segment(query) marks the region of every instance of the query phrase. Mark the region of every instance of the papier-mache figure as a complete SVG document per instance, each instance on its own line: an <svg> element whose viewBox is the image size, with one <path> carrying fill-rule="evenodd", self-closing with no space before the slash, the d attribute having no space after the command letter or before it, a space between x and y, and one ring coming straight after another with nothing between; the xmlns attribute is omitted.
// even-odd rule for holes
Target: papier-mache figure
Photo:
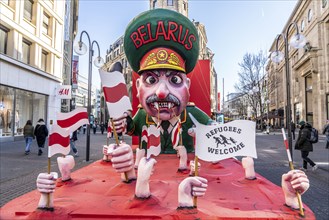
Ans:
<svg viewBox="0 0 329 220"><path fill-rule="evenodd" d="M186 154L194 151L193 138L188 134L188 130L194 125L188 113L191 113L201 124L210 124L212 121L205 113L195 106L188 104L189 98L190 79L185 76L192 71L195 66L198 59L199 49L199 39L197 31L193 23L181 14L170 10L160 9L155 9L143 13L135 18L127 27L124 38L124 47L126 56L133 70L141 76L136 80L137 92L137 96L141 105L141 107L132 119L129 111L121 117L114 119L117 132L121 132L126 128L128 135L135 135L139 136L143 149L147 149L147 142L141 141L143 129L143 126L157 126L160 130L161 153L168 154L176 154L178 150L181 162L178 167L181 171L187 169L187 158ZM111 160L115 169L119 172L126 171L129 179L133 166L133 153L129 145L124 144L113 151ZM189 187L189 191L183 190L189 197L196 196L202 196L207 185L207 181L199 177L190 177L185 182L184 186ZM138 169L136 196L141 191L138 186L144 187L148 184L138 184L140 176L143 172L143 178L148 180L149 176L146 179L144 170L149 170L151 164L155 164L154 159L149 160L141 159ZM176 126L180 126L180 130L182 139L182 144L174 145L172 136ZM185 206L193 206L191 203L179 202ZM185 199L183 195L179 198ZM136 178L133 174L131 178ZM196 189L199 187L203 189Z"/></svg>

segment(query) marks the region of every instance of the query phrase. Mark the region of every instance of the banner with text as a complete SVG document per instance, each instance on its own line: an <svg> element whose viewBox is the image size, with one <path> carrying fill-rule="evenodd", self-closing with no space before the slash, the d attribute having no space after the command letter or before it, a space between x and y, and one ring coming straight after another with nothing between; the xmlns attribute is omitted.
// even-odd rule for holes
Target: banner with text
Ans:
<svg viewBox="0 0 329 220"><path fill-rule="evenodd" d="M208 161L216 161L237 156L249 156L257 159L256 144L256 126L255 122L250 121L246 120L236 120L225 124L209 125L200 124L197 122L195 123L196 127L196 146L195 153L201 160Z"/></svg>

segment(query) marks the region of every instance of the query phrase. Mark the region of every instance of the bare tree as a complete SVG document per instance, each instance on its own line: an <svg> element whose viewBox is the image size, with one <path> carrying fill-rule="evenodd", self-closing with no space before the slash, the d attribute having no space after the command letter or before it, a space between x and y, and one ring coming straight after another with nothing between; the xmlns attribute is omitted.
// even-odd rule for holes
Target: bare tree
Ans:
<svg viewBox="0 0 329 220"><path fill-rule="evenodd" d="M249 105L252 109L256 117L261 115L261 125L264 112L264 105L262 95L264 95L263 91L266 86L266 80L264 79L265 73L265 66L268 59L266 55L263 51L259 51L257 54L253 54L247 53L244 55L243 60L239 65L241 69L238 73L239 79L238 83L236 83L234 87L238 92L247 97L247 101Z"/></svg>

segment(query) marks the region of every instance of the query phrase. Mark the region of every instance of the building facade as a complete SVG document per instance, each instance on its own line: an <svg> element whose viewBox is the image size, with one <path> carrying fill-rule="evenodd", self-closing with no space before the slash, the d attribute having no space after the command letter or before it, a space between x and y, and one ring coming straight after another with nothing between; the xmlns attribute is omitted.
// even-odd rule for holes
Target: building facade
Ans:
<svg viewBox="0 0 329 220"><path fill-rule="evenodd" d="M39 118L43 118L48 126L55 119L56 113L60 108L60 100L55 96L56 90L62 81L64 21L65 9L65 1L44 1L34 0L18 1L6 0L0 2L0 13L1 17L0 34L0 76L0 141L11 141L22 136L24 126L27 120L32 120L34 126Z"/></svg>
<svg viewBox="0 0 329 220"><path fill-rule="evenodd" d="M282 32L284 35L288 27L292 22L296 22L300 33L304 35L307 41L306 45L302 48L298 49L289 46L289 55L288 53L290 68L290 88L291 100L290 98L291 108L292 120L297 123L302 120L305 120L321 131L326 121L329 117L329 4L328 0L323 0L319 1L315 0L305 1L299 0L296 5ZM269 92L269 98L270 102L269 107L271 112L275 112L280 113L286 117L287 93L286 86L287 81L285 70L285 59L278 64L270 61L267 66L267 70L270 83ZM288 41L296 32L296 28L290 28L291 31L288 34ZM279 43L279 50L284 52L284 43L281 39ZM274 41L269 51L275 51L276 41ZM273 123L280 123L284 126L285 121L281 120Z"/></svg>

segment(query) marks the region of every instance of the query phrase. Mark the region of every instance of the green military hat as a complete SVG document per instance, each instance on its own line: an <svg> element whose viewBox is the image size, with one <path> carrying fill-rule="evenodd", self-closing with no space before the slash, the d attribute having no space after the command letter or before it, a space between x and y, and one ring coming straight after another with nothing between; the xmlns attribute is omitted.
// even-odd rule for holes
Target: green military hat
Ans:
<svg viewBox="0 0 329 220"><path fill-rule="evenodd" d="M193 70L198 59L199 51L199 39L196 27L194 25L188 18L181 14L171 10L163 9L154 9L142 13L136 17L129 23L124 36L124 48L127 59L134 71L140 74L142 71L150 69L173 69L188 73Z"/></svg>

